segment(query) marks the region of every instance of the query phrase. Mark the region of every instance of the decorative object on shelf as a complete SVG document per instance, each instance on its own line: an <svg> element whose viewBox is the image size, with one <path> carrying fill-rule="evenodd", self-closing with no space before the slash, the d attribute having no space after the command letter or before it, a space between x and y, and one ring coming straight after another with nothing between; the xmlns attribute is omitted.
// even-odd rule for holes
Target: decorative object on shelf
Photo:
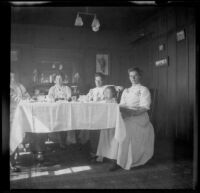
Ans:
<svg viewBox="0 0 200 193"><path fill-rule="evenodd" d="M105 75L109 75L109 58L108 54L97 54L96 57L96 72L99 72Z"/></svg>
<svg viewBox="0 0 200 193"><path fill-rule="evenodd" d="M38 73L37 69L34 69L33 72L33 81L34 83L38 83Z"/></svg>
<svg viewBox="0 0 200 193"><path fill-rule="evenodd" d="M44 73L41 73L40 82L41 83L45 83Z"/></svg>
<svg viewBox="0 0 200 193"><path fill-rule="evenodd" d="M65 71L64 70L64 65L59 61L50 61L44 60L39 63L41 63L41 67L37 67L40 69L34 69L33 72L33 84L31 88L30 89L30 94L31 92L34 96L34 90L37 89L40 91L40 94L43 94L47 95L50 87L55 83L55 78L57 73L61 73L63 76L63 82L65 85L69 83L69 80L67 75Z"/></svg>
<svg viewBox="0 0 200 193"><path fill-rule="evenodd" d="M52 83L53 83L53 77L50 73L49 78L49 82Z"/></svg>
<svg viewBox="0 0 200 193"><path fill-rule="evenodd" d="M176 34L176 37L177 41L180 41L185 39L185 30L180 30L182 31L178 31Z"/></svg>
<svg viewBox="0 0 200 193"><path fill-rule="evenodd" d="M59 70L62 71L63 69L63 65L61 63L59 66Z"/></svg>
<svg viewBox="0 0 200 193"><path fill-rule="evenodd" d="M80 17L81 13L83 15L90 15L94 16L93 22L92 22L91 26L93 31L95 32L99 31L100 27L100 23L98 19L97 18L96 14L92 13L89 13L88 10L88 6L86 9L86 12L78 12L77 15L74 25L77 26L83 26L83 21L81 15Z"/></svg>
<svg viewBox="0 0 200 193"><path fill-rule="evenodd" d="M161 44L158 46L159 50L160 51L164 51L165 49L165 45L163 44Z"/></svg>
<svg viewBox="0 0 200 193"><path fill-rule="evenodd" d="M71 85L72 91L72 96L76 96L77 100L79 96L79 90L77 85L73 85L72 87Z"/></svg>
<svg viewBox="0 0 200 193"><path fill-rule="evenodd" d="M78 84L80 79L80 76L78 72L74 73L74 75L72 77L72 83L74 84Z"/></svg>
<svg viewBox="0 0 200 193"><path fill-rule="evenodd" d="M55 81L56 73L55 72L51 75L52 77L52 83L56 82Z"/></svg>
<svg viewBox="0 0 200 193"><path fill-rule="evenodd" d="M68 84L69 83L68 76L65 74L63 82L64 84Z"/></svg>
<svg viewBox="0 0 200 193"><path fill-rule="evenodd" d="M52 64L52 69L55 69L56 68L56 64Z"/></svg>
<svg viewBox="0 0 200 193"><path fill-rule="evenodd" d="M167 56L166 58L164 58L155 62L155 66L157 67L164 66L168 66L169 64L169 60Z"/></svg>

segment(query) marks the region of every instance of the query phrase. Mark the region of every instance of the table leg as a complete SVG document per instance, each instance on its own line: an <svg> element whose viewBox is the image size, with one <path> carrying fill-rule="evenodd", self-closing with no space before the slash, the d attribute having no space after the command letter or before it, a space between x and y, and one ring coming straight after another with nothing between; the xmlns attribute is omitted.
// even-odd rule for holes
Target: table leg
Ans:
<svg viewBox="0 0 200 193"><path fill-rule="evenodd" d="M47 136L47 134L43 133L32 133L31 136L32 134L32 139L31 146L30 148L33 154L35 154L35 159L40 162L44 161L44 157L43 154L45 151L45 143Z"/></svg>

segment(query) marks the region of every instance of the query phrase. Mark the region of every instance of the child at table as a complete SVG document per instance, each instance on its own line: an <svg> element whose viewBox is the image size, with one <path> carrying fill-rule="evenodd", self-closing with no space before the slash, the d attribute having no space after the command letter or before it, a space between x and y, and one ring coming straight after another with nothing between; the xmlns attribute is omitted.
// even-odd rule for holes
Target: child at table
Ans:
<svg viewBox="0 0 200 193"><path fill-rule="evenodd" d="M97 155L95 162L103 162L103 159L104 155L110 154L115 152L108 152L105 147L112 145L112 143L116 143L116 141L114 139L115 129L113 128L110 129L105 129L101 130L100 135L97 151L96 155ZM114 86L109 86L105 88L104 93L104 101L101 102L108 103L117 103L117 92Z"/></svg>
<svg viewBox="0 0 200 193"><path fill-rule="evenodd" d="M109 103L117 103L117 98L116 100L117 96L117 92L114 86L107 86L105 89L103 95L104 93L104 102Z"/></svg>

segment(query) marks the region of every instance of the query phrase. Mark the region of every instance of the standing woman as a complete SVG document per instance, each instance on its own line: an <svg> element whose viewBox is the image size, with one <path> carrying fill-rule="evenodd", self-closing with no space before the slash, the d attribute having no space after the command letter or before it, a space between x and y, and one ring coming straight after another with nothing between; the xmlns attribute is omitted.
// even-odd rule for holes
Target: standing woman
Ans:
<svg viewBox="0 0 200 193"><path fill-rule="evenodd" d="M147 87L141 85L140 81L141 79L141 71L138 67L128 69L129 78L132 85L131 87L124 90L121 97L120 106L121 112L125 123L126 131L126 136L123 142L121 143L116 142L114 138L114 133L113 138L109 138L112 142L106 144L112 144L106 146L105 143L101 143L103 146L98 148L103 148L106 150L100 152L113 152L111 153L107 153L97 154L100 156L109 158L114 160L110 171L114 171L120 168L120 167L127 170L132 169L130 168L145 164L153 155L154 151L154 129L151 123L147 112L150 108L151 98L150 93Z"/></svg>

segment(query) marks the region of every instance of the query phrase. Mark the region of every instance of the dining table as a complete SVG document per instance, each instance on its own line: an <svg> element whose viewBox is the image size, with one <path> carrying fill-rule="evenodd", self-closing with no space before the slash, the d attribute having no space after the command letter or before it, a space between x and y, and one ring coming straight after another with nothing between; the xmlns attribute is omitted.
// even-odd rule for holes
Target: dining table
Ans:
<svg viewBox="0 0 200 193"><path fill-rule="evenodd" d="M124 122L120 112L119 104L115 103L97 102L92 101L88 102L70 101L72 102L64 101L30 101L26 100L19 103L14 114L13 120L10 126L10 150L11 154L15 151L18 146L22 143L25 136L26 132L37 133L49 133L62 131L77 130L98 130L115 128L115 133L114 138L120 143L122 143L126 135L126 130Z"/></svg>

